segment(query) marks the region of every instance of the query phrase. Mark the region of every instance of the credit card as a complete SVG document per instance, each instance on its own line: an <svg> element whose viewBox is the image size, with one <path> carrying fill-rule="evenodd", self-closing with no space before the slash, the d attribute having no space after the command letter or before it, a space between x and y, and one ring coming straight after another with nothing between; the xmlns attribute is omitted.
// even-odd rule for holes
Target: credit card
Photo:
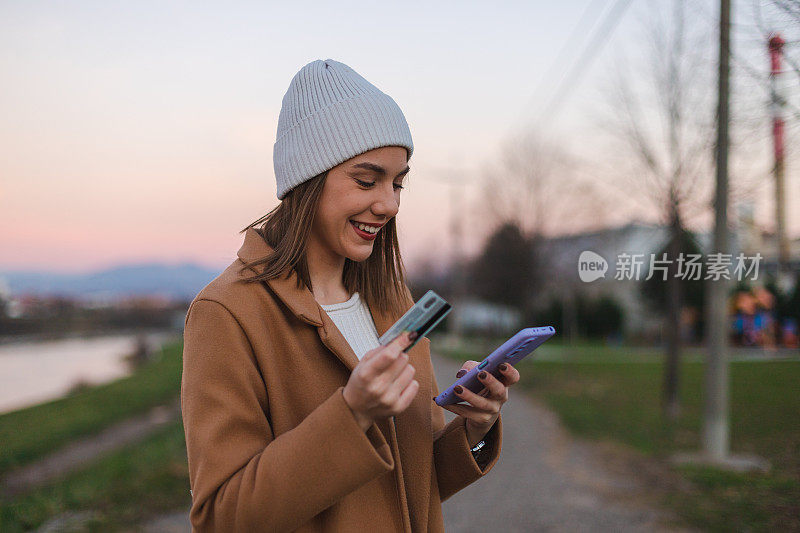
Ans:
<svg viewBox="0 0 800 533"><path fill-rule="evenodd" d="M392 326L379 338L380 345L388 344L405 331L418 331L418 336L406 350L414 346L421 338L429 333L451 310L450 304L432 290L429 290Z"/></svg>

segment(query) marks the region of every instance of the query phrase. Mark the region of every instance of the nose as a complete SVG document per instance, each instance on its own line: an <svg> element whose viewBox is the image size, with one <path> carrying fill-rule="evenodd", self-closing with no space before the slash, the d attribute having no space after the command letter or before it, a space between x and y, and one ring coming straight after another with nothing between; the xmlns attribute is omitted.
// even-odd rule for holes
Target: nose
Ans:
<svg viewBox="0 0 800 533"><path fill-rule="evenodd" d="M390 179L387 185L377 188L375 193L377 196L371 206L372 213L377 217L384 217L388 219L394 217L399 210L399 200L398 196L395 192L393 184Z"/></svg>

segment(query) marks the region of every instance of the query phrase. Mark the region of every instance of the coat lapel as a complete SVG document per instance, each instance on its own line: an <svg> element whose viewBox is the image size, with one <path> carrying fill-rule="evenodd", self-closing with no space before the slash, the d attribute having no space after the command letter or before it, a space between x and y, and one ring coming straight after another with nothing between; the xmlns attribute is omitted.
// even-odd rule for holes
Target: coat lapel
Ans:
<svg viewBox="0 0 800 533"><path fill-rule="evenodd" d="M278 278L270 279L265 282L285 305L301 320L316 327L321 340L351 372L359 361L352 348L330 318L319 305L308 287L297 288L297 275L293 270ZM244 242L237 254L240 259L247 263L255 261L269 255L273 250L254 228L248 228L245 234ZM379 312L370 304L369 309L380 337L394 322L391 317ZM251 267L252 271L259 273L258 267Z"/></svg>

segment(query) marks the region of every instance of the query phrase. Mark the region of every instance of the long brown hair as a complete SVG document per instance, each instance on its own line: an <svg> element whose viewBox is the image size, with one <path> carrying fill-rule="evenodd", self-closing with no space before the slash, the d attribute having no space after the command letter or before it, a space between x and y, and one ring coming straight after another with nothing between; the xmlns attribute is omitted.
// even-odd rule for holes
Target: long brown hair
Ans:
<svg viewBox="0 0 800 533"><path fill-rule="evenodd" d="M260 224L256 231L275 252L243 266L240 271L263 264L263 272L242 280L246 282L257 282L282 276L289 269L293 269L297 274L298 289L305 285L310 291L311 285L305 251L319 201L328 172L326 171L293 188L275 208L240 231L240 234ZM345 257L343 272L343 284L350 294L358 292L367 305L376 307L381 312L397 316L403 313L413 301L406 285L406 275L400 252L396 228L396 217L392 217L383 227L374 241L372 253L365 261L357 262Z"/></svg>

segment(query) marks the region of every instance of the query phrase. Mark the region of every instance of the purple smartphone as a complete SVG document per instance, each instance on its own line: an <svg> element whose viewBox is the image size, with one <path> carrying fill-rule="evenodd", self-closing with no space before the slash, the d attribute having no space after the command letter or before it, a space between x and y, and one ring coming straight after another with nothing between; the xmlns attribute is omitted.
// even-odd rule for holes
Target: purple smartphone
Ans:
<svg viewBox="0 0 800 533"><path fill-rule="evenodd" d="M555 334L555 329L550 326L523 329L506 341L479 364L453 383L450 387L435 398L435 403L441 406L465 401L457 396L453 391L454 387L458 385L468 389L477 394L485 387L476 376L480 371L485 371L497 377L501 374L497 367L504 362L513 366L532 352L539 346Z"/></svg>

